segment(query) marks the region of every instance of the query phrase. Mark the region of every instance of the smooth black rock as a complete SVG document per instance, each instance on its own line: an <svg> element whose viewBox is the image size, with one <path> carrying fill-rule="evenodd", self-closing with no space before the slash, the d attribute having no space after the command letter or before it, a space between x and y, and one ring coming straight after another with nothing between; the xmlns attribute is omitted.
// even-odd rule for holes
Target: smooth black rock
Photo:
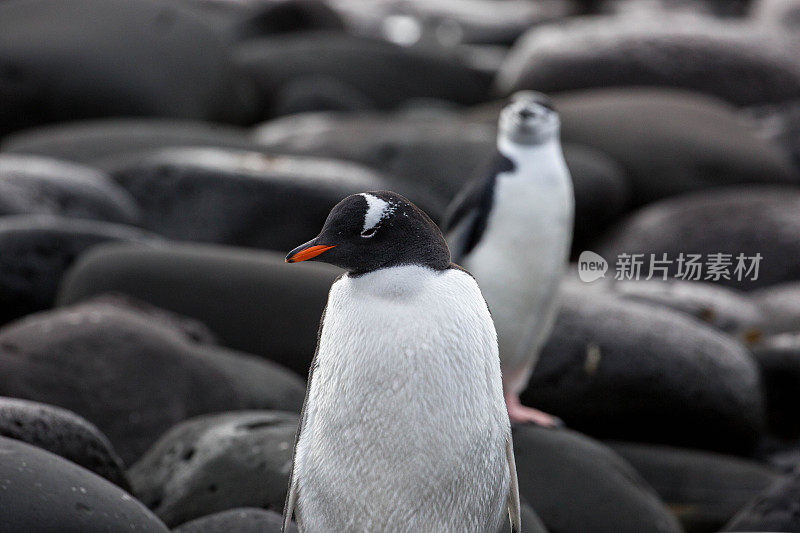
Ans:
<svg viewBox="0 0 800 533"><path fill-rule="evenodd" d="M522 0L508 0L501 2L482 0L466 2L455 2L432 0L396 0L366 3L360 0L335 0L330 4L340 12L355 32L404 44L432 47L451 47L462 43L511 45L518 36L532 26L574 14L578 9L577 3L570 0L540 0L533 2Z"/></svg>
<svg viewBox="0 0 800 533"><path fill-rule="evenodd" d="M563 299L563 305L523 397L528 404L559 416L571 427L596 437L667 444L726 452L749 453L754 447L763 427L763 409L758 367L742 345L714 329L680 313L646 304L623 300L608 294L566 290Z"/></svg>
<svg viewBox="0 0 800 533"><path fill-rule="evenodd" d="M280 533L283 522L282 513L256 508L237 508L220 512L192 520L174 529L173 533ZM293 522L285 532L290 533L297 533L298 529Z"/></svg>
<svg viewBox="0 0 800 533"><path fill-rule="evenodd" d="M773 435L786 439L796 439L800 437L800 333L786 334L768 337L752 348L753 356L761 370L767 418L768 428Z"/></svg>
<svg viewBox="0 0 800 533"><path fill-rule="evenodd" d="M91 304L100 306L107 305L140 314L164 326L168 327L183 336L185 340L194 343L210 345L219 345L217 335L204 324L198 320L156 307L138 299L119 293L110 292L91 298Z"/></svg>
<svg viewBox="0 0 800 533"><path fill-rule="evenodd" d="M793 532L800 531L800 513L797 508L800 500L800 470L796 470L791 476L774 484L761 495L755 498L728 523L722 531L730 532L734 531L747 532L759 531L782 532Z"/></svg>
<svg viewBox="0 0 800 533"><path fill-rule="evenodd" d="M514 447L521 495L529 502L551 533L570 533L574 532L601 533L612 531L620 533L659 532L682 532L680 525L651 488L630 465L608 448L597 442L572 431L546 429L531 425L514 427Z"/></svg>
<svg viewBox="0 0 800 533"><path fill-rule="evenodd" d="M112 177L136 199L142 210L144 224L148 229L172 239L243 246L279 250L289 250L312 238L325 221L332 207L348 195L368 191L389 189L387 182L376 172L354 164L339 161L207 148L177 148L132 157L132 161L121 161L111 173Z"/></svg>
<svg viewBox="0 0 800 533"><path fill-rule="evenodd" d="M11 398L0 397L0 436L19 440L43 449L67 459L108 480L126 490L129 488L123 465L107 438L93 425L70 411L49 405Z"/></svg>
<svg viewBox="0 0 800 533"><path fill-rule="evenodd" d="M130 295L161 308L194 318L207 325L217 334L222 345L261 356L273 360L305 377L315 350L319 323L332 281L342 272L334 267L320 263L285 264L283 254L249 251L223 247L192 245L174 245L167 249L149 250L126 246L102 247L84 256L65 279L59 299L62 305L74 303L107 292L118 292Z"/></svg>
<svg viewBox="0 0 800 533"><path fill-rule="evenodd" d="M231 41L242 41L259 37L280 34L323 30L330 31L341 31L345 29L344 21L327 3L314 0L282 0L278 1L248 0L233 2L226 0L182 0L182 4L194 10L221 32Z"/></svg>
<svg viewBox="0 0 800 533"><path fill-rule="evenodd" d="M28 129L5 137L0 144L0 151L23 154L34 154L92 165L101 166L110 159L161 149L184 146L226 148L247 150L254 149L256 143L249 139L248 131L231 126L195 121L151 118L127 119L111 119L89 120L44 126Z"/></svg>
<svg viewBox="0 0 800 533"><path fill-rule="evenodd" d="M762 24L773 31L778 30L797 32L800 28L800 4L794 0L754 0L750 6L750 18L757 23Z"/></svg>
<svg viewBox="0 0 800 533"><path fill-rule="evenodd" d="M800 98L778 104L753 107L746 109L744 113L748 120L755 121L758 125L761 136L790 154L796 170L800 171ZM800 42L800 32L797 38Z"/></svg>
<svg viewBox="0 0 800 533"><path fill-rule="evenodd" d="M771 322L757 305L747 295L736 290L710 283L685 281L670 279L665 281L659 278L657 274L655 279L617 281L609 284L609 288L617 295L624 299L663 306L684 313L709 324L719 330L729 334L746 344L757 344L764 335Z"/></svg>
<svg viewBox="0 0 800 533"><path fill-rule="evenodd" d="M712 17L660 13L652 16L587 17L534 28L516 42L496 80L496 88L500 94L507 95L519 90L530 89L548 92L611 86L651 86L681 88L711 94L740 106L779 102L800 97L800 68L794 59L797 49L786 36L739 21L731 22Z"/></svg>
<svg viewBox="0 0 800 533"><path fill-rule="evenodd" d="M758 463L733 457L686 449L680 449L642 444L640 443L608 443L610 447L633 466L638 472L656 491L668 506L678 517L687 532L694 533L719 531L745 504L779 479L778 473Z"/></svg>
<svg viewBox="0 0 800 533"><path fill-rule="evenodd" d="M240 123L251 120L256 106L252 86L230 62L229 51L221 36L196 13L173 2L158 0L15 0L0 3L0 74L0 135L40 124L93 117L158 116Z"/></svg>
<svg viewBox="0 0 800 533"><path fill-rule="evenodd" d="M742 17L746 15L750 2L746 0L691 0L687 1L677 0L655 0L644 2L637 0L602 0L598 2L584 0L584 4L594 4L595 9L591 9L594 14L607 14L612 13L640 15L644 13L657 16L664 14L681 13L691 13L699 15L715 15L723 18Z"/></svg>
<svg viewBox="0 0 800 533"><path fill-rule="evenodd" d="M0 437L0 493L2 497L0 508L0 526L4 532L106 533L112 532L133 531L145 533L165 533L169 530L149 510L120 488L87 470L58 456L20 441Z"/></svg>
<svg viewBox="0 0 800 533"><path fill-rule="evenodd" d="M767 436L763 439L754 457L780 472L785 474L789 474L795 471L800 463L800 439L787 440Z"/></svg>
<svg viewBox="0 0 800 533"><path fill-rule="evenodd" d="M455 112L444 110L420 110L415 112L346 114L342 113L317 113L292 116L265 123L254 131L254 138L267 149L279 152L342 159L357 162L377 169L393 180L391 189L409 198L423 197L429 200L425 210L435 220L439 220L452 199L470 178L490 164L496 142L496 119L483 123L467 120Z"/></svg>
<svg viewBox="0 0 800 533"><path fill-rule="evenodd" d="M173 527L190 520L216 512L241 507L257 507L282 512L287 489L298 417L290 413L262 411L246 411L205 416L185 421L162 436L144 456L128 471L134 494L157 514L164 522Z"/></svg>
<svg viewBox="0 0 800 533"><path fill-rule="evenodd" d="M733 107L713 97L666 89L624 88L572 92L559 95L554 101L562 120L562 137L566 143L578 143L601 150L622 166L629 180L634 204L641 205L664 197L702 189L743 183L782 184L796 184L800 182L789 151L760 135L759 124L737 113Z"/></svg>
<svg viewBox="0 0 800 533"><path fill-rule="evenodd" d="M92 168L53 159L37 156L0 154L0 216L20 214L40 214L93 219L126 224L137 224L140 214L134 200L123 190L114 184L107 175Z"/></svg>
<svg viewBox="0 0 800 533"><path fill-rule="evenodd" d="M700 192L663 200L649 205L632 214L606 235L593 250L615 265L620 254L642 254L642 272L648 273L652 254L658 259L667 258L670 277L677 277L680 254L700 254L699 262L702 267L698 281L709 281L747 291L784 282L800 280L800 245L797 236L800 231L800 188L753 186ZM713 254L727 254L720 272L725 275L717 276L708 266L714 259ZM758 263L758 272L749 269ZM753 260L758 254L762 258L758 261Z"/></svg>
<svg viewBox="0 0 800 533"><path fill-rule="evenodd" d="M300 410L305 391L302 380L274 364L191 341L183 331L149 314L108 301L101 300L28 317L0 329L0 375L15 377L0 381L0 394L56 405L71 410L93 423L106 434L124 461L129 463L138 458L166 429L187 418L201 414L225 410L255 408Z"/></svg>
<svg viewBox="0 0 800 533"><path fill-rule="evenodd" d="M253 78L265 103L265 118L302 112L336 110L348 111L395 108L412 99L435 99L465 105L477 104L488 99L491 77L450 58L422 50L412 50L385 41L361 38L342 33L313 32L299 35L286 35L249 41L236 48L235 62Z"/></svg>
<svg viewBox="0 0 800 533"><path fill-rule="evenodd" d="M0 324L8 321L52 306L54 302L59 283L64 273L79 254L97 244L110 241L123 241L142 244L157 242L154 236L132 227L98 221L74 219L41 215L0 217L0 308Z"/></svg>
<svg viewBox="0 0 800 533"><path fill-rule="evenodd" d="M766 318L765 330L771 333L800 332L800 283L795 282L770 286L749 293L752 302L759 307Z"/></svg>

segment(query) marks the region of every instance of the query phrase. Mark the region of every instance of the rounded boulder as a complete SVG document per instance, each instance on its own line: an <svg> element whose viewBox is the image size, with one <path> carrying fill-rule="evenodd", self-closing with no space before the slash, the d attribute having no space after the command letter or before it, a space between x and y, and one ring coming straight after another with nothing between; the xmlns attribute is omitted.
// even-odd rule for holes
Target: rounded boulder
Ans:
<svg viewBox="0 0 800 533"><path fill-rule="evenodd" d="M302 380L279 366L244 355L191 341L183 331L146 313L107 301L97 301L34 315L8 325L0 331L0 374L15 377L0 382L0 395L42 402L68 409L87 419L106 434L124 461L130 463L140 456L164 431L184 419L201 414L234 409L268 408L300 411L305 392Z"/></svg>
<svg viewBox="0 0 800 533"><path fill-rule="evenodd" d="M166 526L143 505L117 486L85 469L52 453L16 440L0 437L0 487L3 503L0 507L0 523L5 531L15 532L30 531L56 531L66 533L104 533L120 531L135 531L145 533L168 533Z"/></svg>
<svg viewBox="0 0 800 533"><path fill-rule="evenodd" d="M710 327L680 313L646 304L623 300L607 294L565 291L562 307L523 397L528 404L561 417L568 426L596 437L666 444L731 452L750 453L763 429L764 413L758 367L742 344Z"/></svg>
<svg viewBox="0 0 800 533"><path fill-rule="evenodd" d="M648 273L654 259L661 261L666 258L667 263L660 262L654 266L666 267L669 277L695 281L706 281L747 291L781 283L800 280L800 245L796 237L800 230L800 187L737 187L693 193L652 203L631 214L599 240L596 251L615 265L625 253L632 262L632 254L643 254L637 257L642 273Z"/></svg>
<svg viewBox="0 0 800 533"><path fill-rule="evenodd" d="M387 183L378 173L355 164L332 160L289 156L266 155L258 152L228 150L213 148L176 148L155 153L132 156L130 160L120 161L111 174L114 180L135 198L142 210L144 224L148 229L172 239L281 250L289 250L313 237L322 226L333 206L350 194L387 189Z"/></svg>
<svg viewBox="0 0 800 533"><path fill-rule="evenodd" d="M216 512L243 507L255 507L278 511L282 511L286 495L298 420L296 415L290 413L246 411L213 415L195 418L176 426L160 438L153 446L129 471L134 494L157 514L164 522L173 527L193 519Z"/></svg>
<svg viewBox="0 0 800 533"><path fill-rule="evenodd" d="M2 397L0 401L0 436L19 440L38 447L65 458L110 481L125 490L129 490L124 465L105 436L93 425L70 411L53 406L24 400Z"/></svg>

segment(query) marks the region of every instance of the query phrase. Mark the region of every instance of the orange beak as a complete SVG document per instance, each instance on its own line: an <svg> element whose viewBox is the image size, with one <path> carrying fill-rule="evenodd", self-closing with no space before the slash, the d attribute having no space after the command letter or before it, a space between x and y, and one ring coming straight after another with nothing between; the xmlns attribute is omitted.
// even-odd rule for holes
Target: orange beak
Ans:
<svg viewBox="0 0 800 533"><path fill-rule="evenodd" d="M305 261L313 258L321 254L330 249L335 247L335 245L316 245L291 252L284 260L288 263L293 263Z"/></svg>

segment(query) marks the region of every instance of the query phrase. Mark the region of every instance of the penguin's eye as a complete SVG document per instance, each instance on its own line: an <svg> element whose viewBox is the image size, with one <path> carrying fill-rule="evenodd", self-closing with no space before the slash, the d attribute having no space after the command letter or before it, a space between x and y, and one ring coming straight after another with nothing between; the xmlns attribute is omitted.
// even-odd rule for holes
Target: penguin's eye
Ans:
<svg viewBox="0 0 800 533"><path fill-rule="evenodd" d="M361 237L365 238L369 238L375 235L377 228L374 227L360 233Z"/></svg>

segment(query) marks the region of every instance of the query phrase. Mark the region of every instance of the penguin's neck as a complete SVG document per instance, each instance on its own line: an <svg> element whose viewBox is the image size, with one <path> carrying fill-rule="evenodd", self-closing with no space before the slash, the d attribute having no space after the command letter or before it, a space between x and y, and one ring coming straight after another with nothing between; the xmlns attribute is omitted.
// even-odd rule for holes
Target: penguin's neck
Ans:
<svg viewBox="0 0 800 533"><path fill-rule="evenodd" d="M531 145L527 144L520 144L512 141L505 135L499 135L497 145L498 151L513 162L516 167L513 173L518 174L521 179L529 179L556 178L565 176L569 179L559 138L555 135L541 143Z"/></svg>
<svg viewBox="0 0 800 533"><path fill-rule="evenodd" d="M514 163L514 169L497 175L493 190L493 206L489 216L487 231L492 234L485 237L490 241L501 242L508 239L524 242L535 238L529 233L535 227L538 236L554 230L554 235L562 233L562 228L571 227L574 205L572 180L565 162L558 137L554 136L543 143L532 145L517 144L501 136L498 141L498 151ZM558 236L557 241L564 238Z"/></svg>
<svg viewBox="0 0 800 533"><path fill-rule="evenodd" d="M423 290L428 282L442 272L426 266L417 264L406 264L377 269L357 276L346 275L347 282L355 290L375 297L395 299L411 296Z"/></svg>

